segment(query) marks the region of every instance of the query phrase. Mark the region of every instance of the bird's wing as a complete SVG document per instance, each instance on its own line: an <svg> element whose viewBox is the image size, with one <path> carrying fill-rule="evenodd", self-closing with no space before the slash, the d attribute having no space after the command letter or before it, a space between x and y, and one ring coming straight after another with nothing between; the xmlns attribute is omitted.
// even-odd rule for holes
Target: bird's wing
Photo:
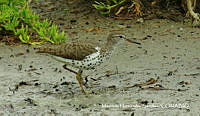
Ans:
<svg viewBox="0 0 200 116"><path fill-rule="evenodd" d="M68 59L77 60L82 60L86 58L88 56L98 51L96 48L96 46L92 44L88 43L72 42L68 43L67 43L59 45L46 47L42 47L36 48L38 50L37 53L48 53L48 54L57 56Z"/></svg>

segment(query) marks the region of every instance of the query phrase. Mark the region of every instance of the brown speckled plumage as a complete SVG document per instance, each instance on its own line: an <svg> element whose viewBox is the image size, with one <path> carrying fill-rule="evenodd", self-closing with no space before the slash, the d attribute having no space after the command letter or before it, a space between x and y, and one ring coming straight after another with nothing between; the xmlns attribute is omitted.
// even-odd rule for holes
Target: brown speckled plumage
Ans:
<svg viewBox="0 0 200 116"><path fill-rule="evenodd" d="M96 46L97 47L98 47L97 45L90 43L85 43L82 41L72 41L74 42L65 43L60 45L56 45L47 47L41 47L35 48L38 50L37 53L47 53L51 55L53 55L67 59L78 60L80 61L83 60L88 56L96 52L97 52ZM117 39L112 37L115 34L110 34L107 39L107 43L103 46L100 47L100 54L102 55L109 51L113 49L113 45L115 45L118 41Z"/></svg>
<svg viewBox="0 0 200 116"><path fill-rule="evenodd" d="M78 41L79 42L74 41L76 42L71 42L59 45L46 47L39 47L35 49L38 49L37 53L46 53L57 56L68 59L78 60L80 61L82 60L87 56L98 51L95 49L95 45L93 45L89 43L85 43Z"/></svg>

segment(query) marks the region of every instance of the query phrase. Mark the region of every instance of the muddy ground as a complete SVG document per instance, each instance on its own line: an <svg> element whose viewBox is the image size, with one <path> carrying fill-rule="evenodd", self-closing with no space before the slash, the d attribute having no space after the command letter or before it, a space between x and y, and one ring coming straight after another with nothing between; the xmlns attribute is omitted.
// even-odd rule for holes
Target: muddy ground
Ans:
<svg viewBox="0 0 200 116"><path fill-rule="evenodd" d="M200 48L200 30L184 24L180 21L176 22L168 19L156 19L146 20L142 23L137 23L137 19L131 20L117 20L99 15L92 10L87 10L86 7L80 8L78 4L72 2L68 3L64 0L59 2L43 1L31 3L34 10L39 13L44 17L51 19L56 23L61 25L62 29L66 31L70 40L81 39L94 42L104 43L108 34L114 31L122 32L129 38L135 39L142 44L138 45L125 42L118 47L111 58L93 70L84 71L84 75L88 75L88 83L87 90L92 91L92 94L84 95L80 90L74 74L63 69L62 66L63 64L52 59L48 56L36 54L31 46L23 45L17 45L9 46L4 43L0 43L0 115L20 116L24 115L31 116L39 115L78 116L78 115L89 116L93 115L96 116L119 116L123 115L132 116L182 116L186 115L197 116L200 112L200 56L199 52Z"/></svg>

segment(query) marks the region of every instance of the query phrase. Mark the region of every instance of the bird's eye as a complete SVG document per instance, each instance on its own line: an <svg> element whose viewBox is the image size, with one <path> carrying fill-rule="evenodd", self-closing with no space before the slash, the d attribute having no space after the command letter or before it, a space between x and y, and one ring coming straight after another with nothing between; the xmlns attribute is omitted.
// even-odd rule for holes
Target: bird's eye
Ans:
<svg viewBox="0 0 200 116"><path fill-rule="evenodd" d="M125 35L121 34L116 34L111 37L113 37L126 38Z"/></svg>
<svg viewBox="0 0 200 116"><path fill-rule="evenodd" d="M123 38L125 38L125 35L118 35L118 37Z"/></svg>

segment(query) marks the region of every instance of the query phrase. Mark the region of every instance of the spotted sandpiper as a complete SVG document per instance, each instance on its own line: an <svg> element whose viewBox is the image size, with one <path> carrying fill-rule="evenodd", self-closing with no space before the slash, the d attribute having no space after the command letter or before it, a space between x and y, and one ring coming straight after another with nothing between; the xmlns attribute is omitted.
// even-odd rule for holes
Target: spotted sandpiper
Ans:
<svg viewBox="0 0 200 116"><path fill-rule="evenodd" d="M82 92L85 93L85 91L83 87L83 80L81 75L82 75L83 70L93 69L96 66L101 64L105 59L109 58L109 57L114 50L115 47L119 44L121 40L126 40L133 43L140 44L138 43L126 38L125 35L118 33L112 33L108 35L107 39L107 43L102 46L94 45L96 44L82 42L78 41L74 41L51 47L40 47L35 49L38 49L37 53L45 53L49 55L54 59L60 62L65 63L64 68L76 74L76 78L78 81ZM68 65L69 65L73 67L80 69L79 70L78 72L72 70L66 67Z"/></svg>

